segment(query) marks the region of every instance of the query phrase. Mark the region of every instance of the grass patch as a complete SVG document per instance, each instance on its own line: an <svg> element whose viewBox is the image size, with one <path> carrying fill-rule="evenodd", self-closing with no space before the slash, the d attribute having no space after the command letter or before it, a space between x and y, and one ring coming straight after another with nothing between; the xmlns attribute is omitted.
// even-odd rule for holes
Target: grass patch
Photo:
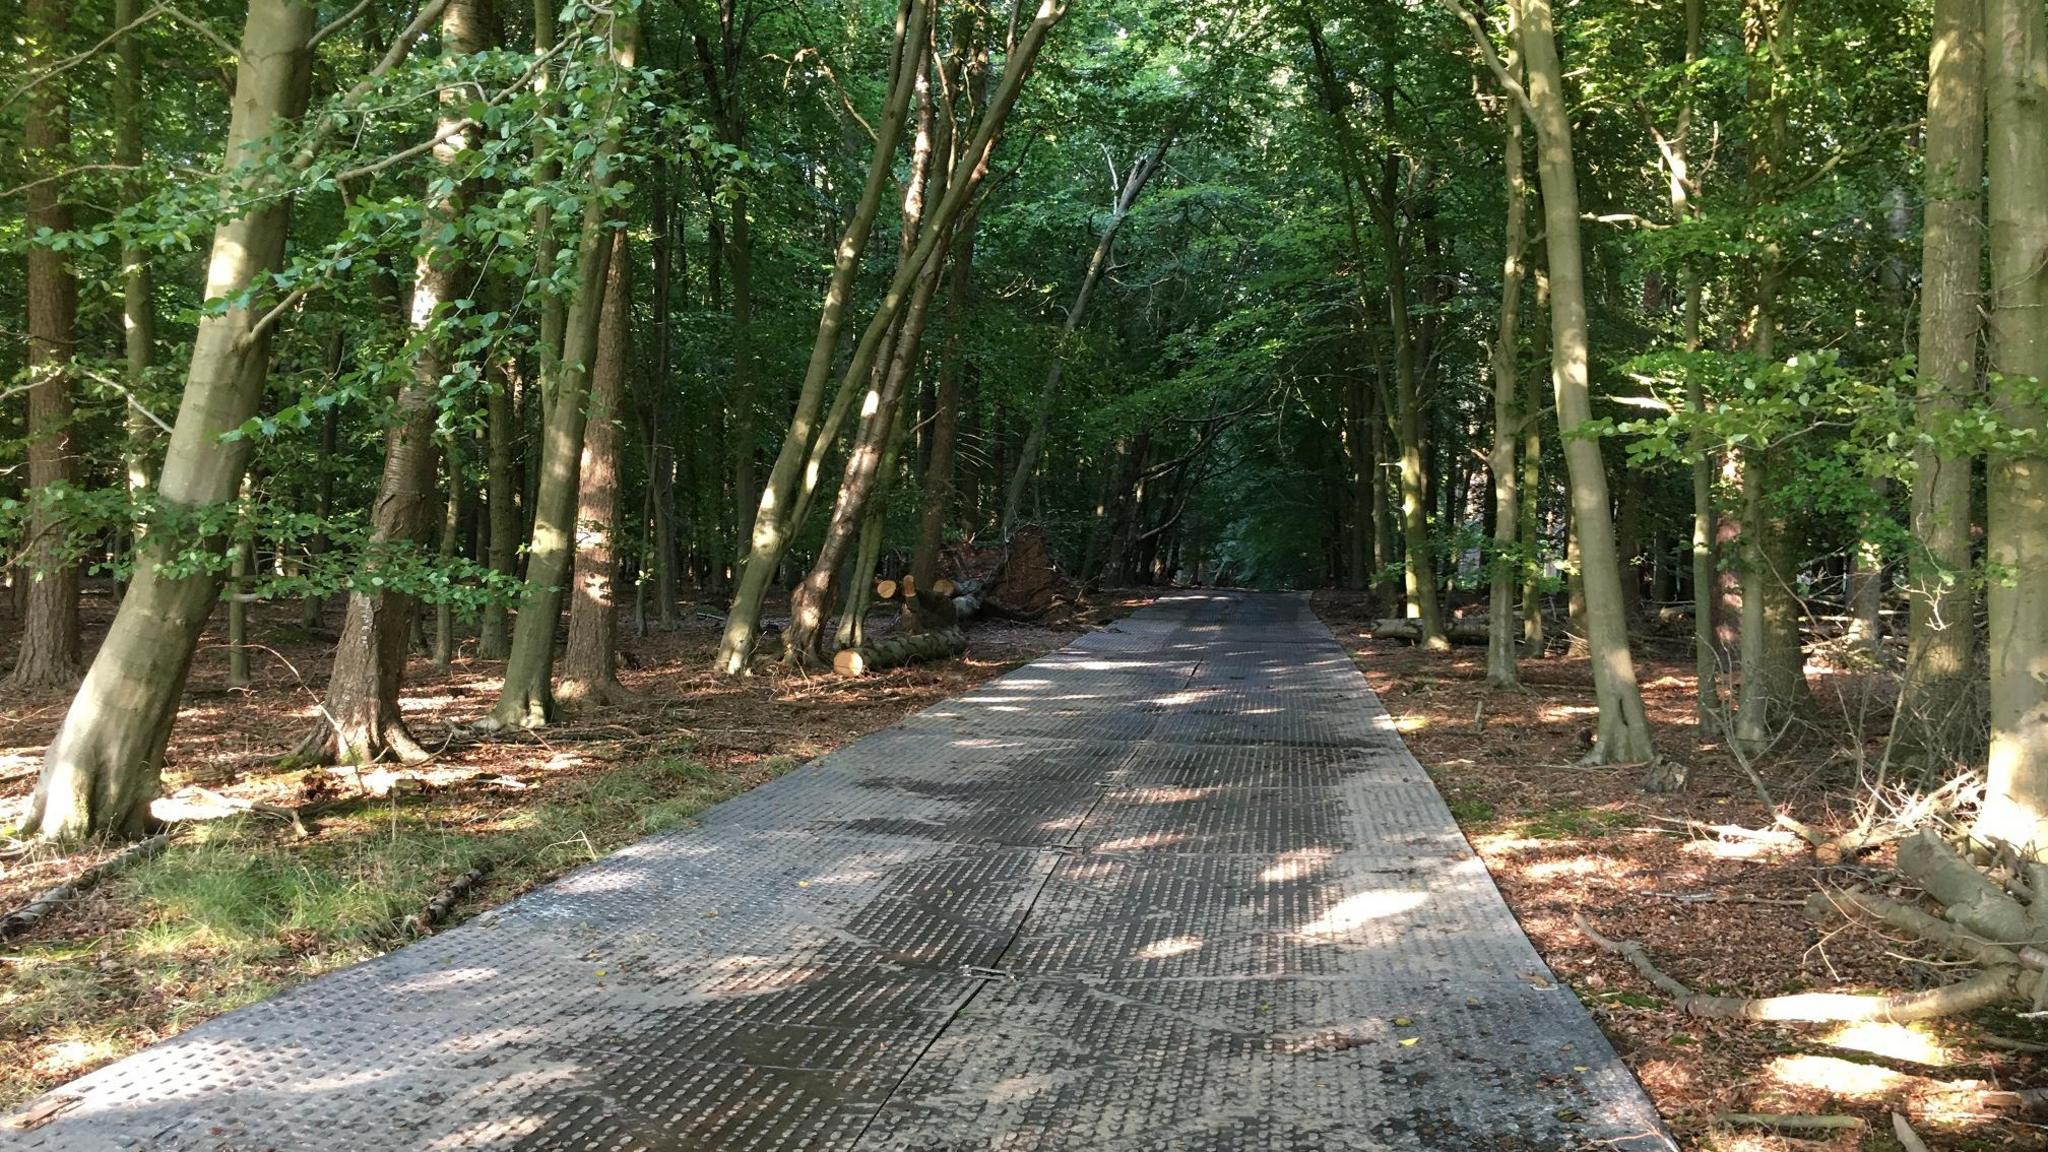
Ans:
<svg viewBox="0 0 2048 1152"><path fill-rule="evenodd" d="M1454 818L1461 826L1483 824L1493 821L1497 814L1495 808L1487 801L1472 799L1453 799L1448 801L1449 809Z"/></svg>
<svg viewBox="0 0 2048 1152"><path fill-rule="evenodd" d="M1627 812L1587 808L1557 808L1538 814L1522 822L1517 829L1517 834L1524 839L1556 840L1598 839L1615 829L1629 825L1633 820Z"/></svg>
<svg viewBox="0 0 2048 1152"><path fill-rule="evenodd" d="M452 919L458 919L643 837L684 825L695 815L762 778L722 775L692 759L668 756L568 780L517 806L453 790L408 803L375 804L324 819L312 839L296 839L275 822L252 816L226 819L186 830L163 853L96 889L88 912L101 926L64 938L26 941L10 959L0 989L0 1113L55 1084L205 1019L402 944L413 933L407 922L453 880L488 859L497 869ZM774 776L796 765L784 756L764 766Z"/></svg>

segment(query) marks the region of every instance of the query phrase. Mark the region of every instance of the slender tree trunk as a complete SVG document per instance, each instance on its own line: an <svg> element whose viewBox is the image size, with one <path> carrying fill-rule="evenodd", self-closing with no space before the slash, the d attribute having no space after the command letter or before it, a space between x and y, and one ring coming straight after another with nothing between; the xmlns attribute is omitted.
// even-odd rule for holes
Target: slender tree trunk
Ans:
<svg viewBox="0 0 2048 1152"><path fill-rule="evenodd" d="M2048 26L2041 6L2031 0L1983 0L1986 22L1990 278L1989 342L1993 402L2006 424L2033 437L2023 449L1992 452L1987 459L1987 568L1999 575L1987 586L1990 737L1986 795L1973 831L1983 839L2006 842L2036 858L2048 857L2048 674L2048 489L2048 456L2038 445L2048 426L2036 381L2048 378L2048 334L2040 320L2048 311Z"/></svg>
<svg viewBox="0 0 2048 1152"><path fill-rule="evenodd" d="M1498 688L1518 687L1514 602L1524 562L1517 539L1520 519L1516 450L1520 418L1518 367L1520 318L1527 238L1522 116L1512 104L1507 107L1504 140L1505 204L1503 280L1496 338L1491 357L1493 384L1493 431L1488 464L1493 481L1494 510L1492 574L1490 584L1487 667L1489 685ZM1509 13L1509 51L1503 64L1510 77L1520 73L1518 35L1512 7Z"/></svg>
<svg viewBox="0 0 2048 1152"><path fill-rule="evenodd" d="M152 400L148 379L155 360L156 320L151 269L145 247L132 241L125 244L122 252L123 290L124 384L131 394L126 414L125 468L131 503L139 508L155 481L154 455L160 430L140 408ZM117 46L117 70L111 93L115 128L114 162L139 170L144 160L142 75L144 65L142 41L136 34L123 35ZM139 19L142 0L115 0L115 26L124 28ZM132 174L123 184L123 197L130 205L139 202L147 192L140 174ZM130 552L139 546L141 527L138 520Z"/></svg>
<svg viewBox="0 0 2048 1152"><path fill-rule="evenodd" d="M872 495L868 498L863 515L858 546L849 576L839 624L835 636L836 647L843 649L862 646L866 641L865 619L872 601L873 587L885 534L888 493L897 469L897 460L905 439L905 407L898 403ZM929 584L912 578L919 588L929 588Z"/></svg>
<svg viewBox="0 0 2048 1152"><path fill-rule="evenodd" d="M1568 113L1552 23L1550 0L1519 0L1521 39L1538 147L1538 165L1545 214L1552 315L1553 375L1559 424L1564 441L1573 519L1579 542L1587 604L1587 626L1599 712L1598 733L1588 762L1639 763L1656 759L1647 717L1636 681L1624 612L1609 505L1608 486L1599 444L1581 431L1593 417L1588 382L1588 347L1578 200Z"/></svg>
<svg viewBox="0 0 2048 1152"><path fill-rule="evenodd" d="M1766 445L1741 455L1742 527L1742 574L1741 676L1733 737L1757 753L1774 741L1794 717L1812 710L1811 692L1804 675L1799 623L1801 606L1795 594L1796 560L1787 517L1776 495L1783 486L1784 452ZM1749 101L1761 111L1751 143L1750 198L1759 207L1773 201L1787 147L1787 113L1782 81L1794 27L1791 0L1751 0ZM1778 300L1787 275L1787 259L1777 236L1767 234L1759 245L1749 348L1759 364L1775 362Z"/></svg>
<svg viewBox="0 0 2048 1152"><path fill-rule="evenodd" d="M438 450L435 435L441 404L442 381L451 369L446 343L434 330L444 306L462 294L464 276L459 251L438 239L461 215L460 195L451 182L467 143L460 129L465 113L454 92L444 94L433 155L439 174L429 180L449 189L428 199L410 303L414 370L400 384L385 441L385 454L365 555L351 589L321 719L299 746L298 756L313 763L372 763L389 755L409 762L427 755L408 731L399 702L408 651L419 617L416 599L377 573L397 555L426 549L433 537ZM449 0L441 13L443 56L454 61L484 48L483 14L478 0Z"/></svg>
<svg viewBox="0 0 2048 1152"><path fill-rule="evenodd" d="M235 536L231 543L228 587L230 598L228 607L227 638L228 666L224 684L230 688L248 687L251 682L248 643L249 584L255 565L253 536L254 524L250 509L253 499L253 488L249 477L244 475Z"/></svg>
<svg viewBox="0 0 2048 1152"><path fill-rule="evenodd" d="M1542 658L1547 647L1539 549L1543 537L1541 513L1543 434L1544 426L1543 373L1530 373L1524 385L1520 504L1523 523L1520 534L1527 551L1520 601L1522 654L1529 659ZM1536 312L1547 320L1549 306L1548 273L1539 267L1534 275ZM1548 366L1548 323L1536 325L1530 339L1537 349L1536 362Z"/></svg>
<svg viewBox="0 0 2048 1152"><path fill-rule="evenodd" d="M899 60L891 78L889 106L878 125L878 145L860 206L841 244L819 331L792 423L762 496L750 553L728 615L715 666L726 675L741 672L751 654L767 585L801 519L798 492L802 468L822 441L828 444L837 430L831 420L818 424L826 380L831 370L853 270L873 223L923 46L925 11L922 0L912 0L906 20L900 25L916 35L898 35ZM856 347L843 378L842 393L850 400L856 382L865 380L916 276L930 258L981 182L965 172L950 180L943 200L932 215L913 259L899 269ZM1009 58L1000 84L961 158L961 164L985 171L986 157L1016 101L1048 32L1066 13L1062 0L1040 0L1036 17Z"/></svg>
<svg viewBox="0 0 2048 1152"><path fill-rule="evenodd" d="M1017 526L1027 485L1034 477L1065 361L1099 280L1106 268L1114 242L1144 188L1161 167L1178 126L1167 131L1150 153L1132 163L1090 258L1082 281L1069 308L1036 402L1033 419L1016 460L1005 495L1001 533L1006 540Z"/></svg>
<svg viewBox="0 0 2048 1152"><path fill-rule="evenodd" d="M486 498L489 529L488 560L491 571L509 582L517 577L521 523L514 495L518 488L514 462L514 442L517 436L513 397L518 386L517 363L512 355L493 354L487 396L487 429ZM486 601L479 630L478 654L481 659L502 660L509 654L510 637L507 607L503 596L494 594Z"/></svg>
<svg viewBox="0 0 2048 1152"><path fill-rule="evenodd" d="M147 826L166 744L201 629L218 599L220 574L159 565L204 542L184 530L168 526L146 537L132 583L45 757L25 826L45 837L67 838L92 834L135 835ZM257 412L268 363L268 329L256 327L265 305L260 295L254 305L201 314L183 395L158 486L158 497L170 508L194 512L234 499L247 464L249 441L225 438ZM237 71L236 94L224 149L223 172L234 173L254 155L261 159L277 125L295 123L305 109L314 11L289 0L251 0L247 9ZM251 201L260 207L218 226L209 260L204 300L231 300L279 266L283 252L289 202L265 195Z"/></svg>
<svg viewBox="0 0 2048 1152"><path fill-rule="evenodd" d="M1363 365L1359 365L1346 379L1345 414L1345 490L1340 497L1348 510L1349 531L1345 541L1346 555L1345 587L1354 592L1365 590L1373 576L1374 516L1372 478L1376 462L1372 454L1369 430L1372 417L1368 400Z"/></svg>
<svg viewBox="0 0 2048 1152"><path fill-rule="evenodd" d="M555 698L567 705L600 705L618 702L627 695L616 679L618 474L620 432L618 422L629 355L631 298L630 257L625 232L613 232L580 466L574 573L567 642Z"/></svg>
<svg viewBox="0 0 2048 1152"><path fill-rule="evenodd" d="M26 427L27 479L32 510L23 569L29 585L12 683L18 689L56 689L76 681L82 666L79 619L79 567L72 551L60 499L77 480L71 423L77 285L68 254L48 245L30 242L26 255L28 407ZM25 191L24 231L32 236L44 228L62 234L72 227L63 174L72 162L66 77L53 74L31 91L23 124L22 144L27 167L37 178ZM66 56L69 4L62 0L27 0L22 25L29 39L31 71L48 71Z"/></svg>
<svg viewBox="0 0 2048 1152"><path fill-rule="evenodd" d="M445 571L459 554L468 487L464 474L464 466L458 440L451 439L444 452L447 482L443 498L441 533L438 543L438 560ZM434 605L435 624L432 640L432 662L437 669L446 670L451 666L458 643L454 604L444 595Z"/></svg>
<svg viewBox="0 0 2048 1152"><path fill-rule="evenodd" d="M745 550L735 570L737 584L714 665L723 675L743 671L753 651L764 596L791 535L802 526L789 507L803 478L798 474L819 435L825 390L848 318L853 282L880 208L925 47L929 11L925 0L900 0L884 105L876 126L876 139L860 198L835 248L833 267L821 309L819 324L788 429L751 518L751 539L748 533L748 516L742 514L738 528ZM735 451L752 451L748 445L735 445Z"/></svg>
<svg viewBox="0 0 2048 1152"><path fill-rule="evenodd" d="M325 528L332 516L335 470L335 457L339 434L339 407L331 405L323 415L318 443L314 497L314 511L318 525L307 543L308 567L316 568L332 545ZM309 591L302 601L302 626L311 634L323 626L327 597L321 589L325 587L326 573L315 572L315 590ZM330 343L330 382L339 377L345 345L343 333L337 329Z"/></svg>
<svg viewBox="0 0 2048 1152"><path fill-rule="evenodd" d="M1929 70L1916 421L1924 439L1916 449L1910 516L1916 547L1908 561L1909 649L1896 729L1902 751L1931 767L1970 747L1977 725L1971 690L1974 600L1971 555L1972 455L1943 444L1943 430L1977 396L1983 244L1981 213L1984 148L1984 0L1936 0Z"/></svg>
<svg viewBox="0 0 2048 1152"><path fill-rule="evenodd" d="M550 402L541 449L540 476L523 593L499 700L481 725L487 728L535 728L554 719L555 703L552 688L556 632L560 622L564 587L570 576L579 497L579 471L587 413L586 403L612 249L608 231L614 208L607 195L617 176L618 137L607 133L592 158L591 193L584 206L577 248L576 291L565 318L563 350L554 367L555 382L541 384L544 402ZM634 66L638 28L630 17L613 16L609 21L612 82L621 88ZM623 102L628 97L616 87L612 98Z"/></svg>
<svg viewBox="0 0 2048 1152"><path fill-rule="evenodd" d="M931 301L945 275L944 254L952 247L942 235L918 277L881 376L863 405L863 416L853 449L847 459L833 513L811 570L791 599L791 624L785 637L789 660L809 664L824 663L822 628L833 579L855 537L864 526L871 497L887 486L885 467L892 461L901 421L897 418L906 390L912 381ZM936 220L926 226L926 203L936 204L942 197L948 177L951 117L935 107L929 65L922 65L918 82L918 128L902 211L904 259L914 259L913 236L923 248L922 227L945 227ZM949 91L958 70L949 67L937 82ZM864 612L866 589L849 592L849 599ZM857 582L870 578L856 567L853 577Z"/></svg>
<svg viewBox="0 0 2048 1152"><path fill-rule="evenodd" d="M944 540L946 526L956 498L955 484L956 454L965 361L964 328L972 285L972 261L978 213L973 213L962 223L962 236L955 245L946 309L946 333L941 352L938 385L931 428L928 460L923 479L923 495L918 536L911 572L918 587L929 587L938 574L939 553Z"/></svg>

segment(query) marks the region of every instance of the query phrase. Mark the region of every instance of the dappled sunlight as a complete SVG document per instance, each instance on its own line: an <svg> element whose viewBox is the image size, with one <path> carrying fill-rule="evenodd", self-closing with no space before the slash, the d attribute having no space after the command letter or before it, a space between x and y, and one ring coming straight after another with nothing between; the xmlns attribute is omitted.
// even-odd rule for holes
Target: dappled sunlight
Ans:
<svg viewBox="0 0 2048 1152"><path fill-rule="evenodd" d="M1870 1100L1886 1097L1911 1083L1912 1078L1884 1067L1820 1055L1800 1054L1779 1057L1766 1064L1762 1072L1768 1080L1781 1086L1821 1091L1840 1098Z"/></svg>
<svg viewBox="0 0 2048 1152"><path fill-rule="evenodd" d="M1598 716L1598 706L1553 705L1544 709L1540 714L1542 719L1549 722L1565 722Z"/></svg>
<svg viewBox="0 0 2048 1152"><path fill-rule="evenodd" d="M1825 1035L1822 1041L1830 1046L1933 1067L1943 1067L1951 1063L1948 1050L1926 1025L1871 1021L1846 1024Z"/></svg>
<svg viewBox="0 0 2048 1152"><path fill-rule="evenodd" d="M1428 729L1430 722L1428 718L1420 715L1409 715L1393 718L1392 726L1395 731L1405 734L1421 732Z"/></svg>
<svg viewBox="0 0 2048 1152"><path fill-rule="evenodd" d="M1574 858L1525 864L1520 869L1522 875L1528 879L1540 881L1554 879L1565 876L1585 877L1592 876L1615 876L1625 870L1624 863L1610 857L1592 856L1579 856Z"/></svg>
<svg viewBox="0 0 2048 1152"><path fill-rule="evenodd" d="M1423 890L1397 889L1380 889L1357 894L1346 898L1294 932L1300 938L1326 940L1348 936L1356 929L1372 922L1400 915L1418 908L1429 901L1430 894Z"/></svg>
<svg viewBox="0 0 2048 1152"><path fill-rule="evenodd" d="M1184 803L1204 799L1223 794L1225 790L1219 786L1158 786L1132 789L1118 789L1108 794L1108 798L1121 803L1156 805Z"/></svg>
<svg viewBox="0 0 2048 1152"><path fill-rule="evenodd" d="M1329 862L1337 854L1332 848L1314 848L1294 849L1283 852L1259 874L1259 881L1266 883L1286 883L1305 879L1325 873Z"/></svg>
<svg viewBox="0 0 2048 1152"><path fill-rule="evenodd" d="M1145 946L1135 954L1135 958L1141 960L1161 960L1192 953L1201 949L1204 941L1198 936L1185 935L1161 939Z"/></svg>
<svg viewBox="0 0 2048 1152"><path fill-rule="evenodd" d="M1171 832L1152 832L1105 841L1094 846L1093 850L1099 852L1128 851L1168 847L1181 843L1189 839L1188 834Z"/></svg>

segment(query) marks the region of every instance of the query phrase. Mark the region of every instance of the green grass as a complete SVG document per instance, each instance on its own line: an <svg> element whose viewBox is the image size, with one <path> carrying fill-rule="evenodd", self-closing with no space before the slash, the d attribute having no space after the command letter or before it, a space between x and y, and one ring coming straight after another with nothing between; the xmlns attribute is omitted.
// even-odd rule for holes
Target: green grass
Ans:
<svg viewBox="0 0 2048 1152"><path fill-rule="evenodd" d="M77 923L74 936L26 941L11 958L0 991L0 1113L70 1076L218 1014L399 945L413 934L408 920L454 880L488 859L496 869L456 919L645 836L677 827L744 786L682 756L623 765L550 790L547 799L522 806L465 804L459 792L408 803L376 804L324 818L315 837L297 840L277 822L254 816L225 819L185 830L162 854L105 883L95 897L101 923ZM777 775L797 762L783 757L768 765Z"/></svg>
<svg viewBox="0 0 2048 1152"><path fill-rule="evenodd" d="M1534 816L1522 822L1517 829L1517 834L1524 839L1557 840L1597 839L1617 828L1627 826L1632 819L1627 812L1585 808L1557 808Z"/></svg>
<svg viewBox="0 0 2048 1152"><path fill-rule="evenodd" d="M1447 803L1455 820L1462 826L1488 823L1495 819L1497 814L1495 808L1487 801L1472 799L1452 799Z"/></svg>

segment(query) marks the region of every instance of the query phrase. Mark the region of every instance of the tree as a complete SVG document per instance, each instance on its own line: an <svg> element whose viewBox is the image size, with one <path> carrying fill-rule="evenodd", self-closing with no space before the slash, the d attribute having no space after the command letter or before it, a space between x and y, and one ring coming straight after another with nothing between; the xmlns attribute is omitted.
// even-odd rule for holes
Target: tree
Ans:
<svg viewBox="0 0 2048 1152"><path fill-rule="evenodd" d="M11 681L19 689L59 688L77 679L81 662L78 565L71 551L61 504L75 479L72 419L73 359L78 288L68 255L46 242L32 242L27 255L28 481L36 502L25 566L29 583L19 650ZM55 69L63 56L70 5L62 0L28 0L24 13L33 62L40 74L24 120L22 143L34 176L26 191L26 224L30 233L64 233L70 230L70 210L64 199L66 171L71 166L67 82Z"/></svg>
<svg viewBox="0 0 2048 1152"><path fill-rule="evenodd" d="M1522 116L1512 105L1506 111L1503 153L1506 189L1504 254L1498 328L1491 359L1494 388L1492 445L1488 460L1495 500L1492 567L1489 606L1487 671L1489 684L1497 688L1518 687L1514 606L1522 572L1517 543L1521 524L1516 454L1520 420L1518 383L1519 335L1526 225L1526 181L1524 171ZM1512 7L1508 10L1508 50L1502 63L1510 77L1520 76L1519 32Z"/></svg>
<svg viewBox="0 0 2048 1152"><path fill-rule="evenodd" d="M1588 763L1642 763L1656 760L1646 712L1635 677L1614 538L1605 465L1598 442L1586 434L1593 417L1587 371L1588 337L1576 173L1572 155L1572 140L1549 0L1515 0L1527 88L1506 72L1478 20L1451 0L1443 0L1468 26L1498 83L1512 94L1535 128L1544 216L1551 311L1552 375L1567 467L1571 516L1578 546L1587 612L1587 636L1600 717Z"/></svg>
<svg viewBox="0 0 2048 1152"><path fill-rule="evenodd" d="M588 187L576 248L575 294L565 314L561 355L548 366L539 392L546 407L540 473L525 578L504 680L498 700L482 724L490 729L542 727L554 718L553 671L563 592L571 573L578 512L579 468L588 413L587 399L613 245L609 234L619 205L611 193L621 166L620 142L635 108L631 87L639 30L631 11L599 15L599 29L608 49L606 81L601 97L600 138L591 153Z"/></svg>
<svg viewBox="0 0 2048 1152"><path fill-rule="evenodd" d="M461 210L461 171L468 119L457 87L444 88L433 150L436 169L430 176L411 296L412 370L399 387L385 439L385 460L372 512L372 529L362 567L351 589L320 722L299 746L299 756L314 763L371 763L389 756L413 762L427 756L406 727L399 701L410 639L417 617L416 599L384 570L427 545L434 526L435 488L439 458L436 433L446 380L453 369L444 328L463 288L464 264L460 245L442 238L455 236ZM448 0L441 12L442 53L452 72L487 44L481 0Z"/></svg>
<svg viewBox="0 0 2048 1152"><path fill-rule="evenodd" d="M306 107L313 11L290 0L251 0L243 29L224 170L246 193L250 207L215 230L204 298L216 306L200 319L181 403L155 496L171 515L145 538L131 585L43 761L26 826L47 839L98 834L133 835L145 828L160 774L163 751L201 629L219 594L219 569L185 562L187 552L218 552L219 527L207 524L208 512L235 500L250 450L247 440L227 438L254 414L266 370L272 325L264 324L261 298L238 304L246 290L281 263L290 201L266 190L260 166L276 157L273 126L295 123Z"/></svg>
<svg viewBox="0 0 2048 1152"><path fill-rule="evenodd" d="M625 231L614 231L611 244L578 479L580 488L568 637L555 697L566 705L595 706L620 702L627 694L616 678L616 601L620 436L619 424L629 352L631 301L631 256Z"/></svg>
<svg viewBox="0 0 2048 1152"><path fill-rule="evenodd" d="M1936 0L1929 65L1916 421L1922 441L1915 451L1910 521L1920 548L1910 553L1907 592L1910 606L1908 666L1899 706L1901 747L1935 760L1969 744L1975 716L1970 706L1974 603L1971 552L1973 458L1951 446L1950 424L1977 399L1982 247L1981 212L1984 151L1984 0Z"/></svg>
<svg viewBox="0 0 2048 1152"><path fill-rule="evenodd" d="M1987 323L1992 402L2005 425L2019 434L1987 456L1987 568L1993 573L1987 591L1991 734L1986 797L1973 831L1984 839L2005 843L2036 858L2048 858L2048 678L2040 673L2048 657L2048 458L2037 439L2048 432L2048 411L2040 397L2041 382L2048 379L2048 337L2038 320L2048 308L2048 22L2041 7L2027 0L1984 0L1989 197L1990 301Z"/></svg>

